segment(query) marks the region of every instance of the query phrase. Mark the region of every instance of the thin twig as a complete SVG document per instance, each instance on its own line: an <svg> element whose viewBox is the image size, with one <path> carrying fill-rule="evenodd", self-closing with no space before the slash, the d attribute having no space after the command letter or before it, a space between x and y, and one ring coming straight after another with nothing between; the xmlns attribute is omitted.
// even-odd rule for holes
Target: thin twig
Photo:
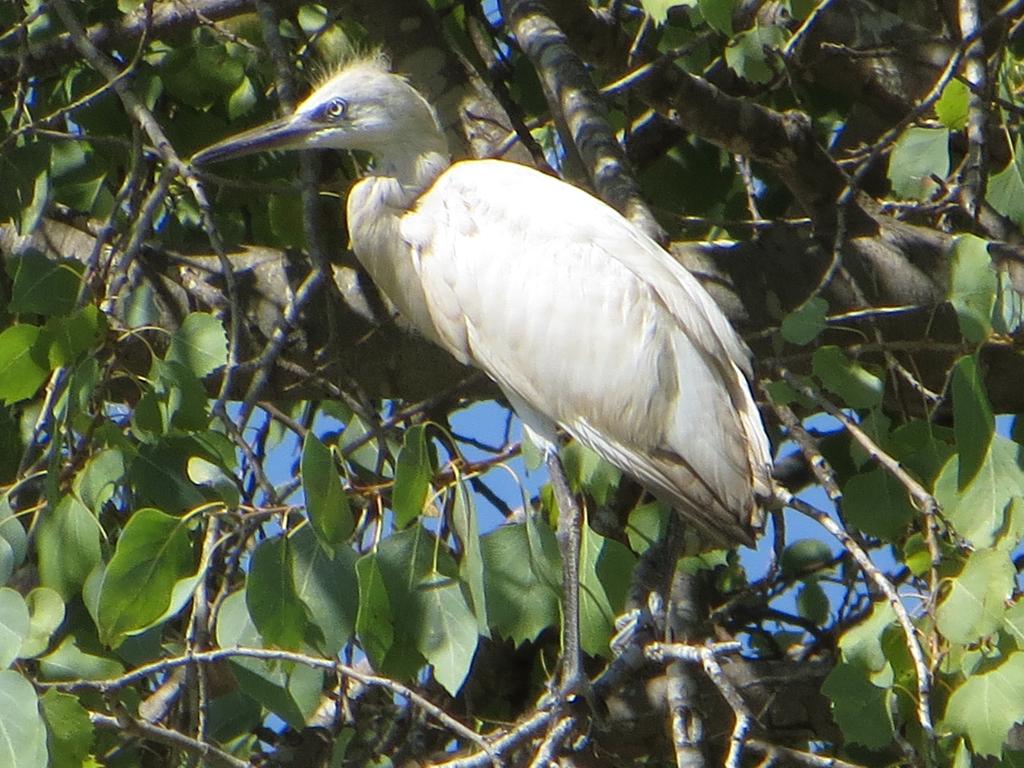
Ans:
<svg viewBox="0 0 1024 768"><path fill-rule="evenodd" d="M122 713L118 718L95 712L89 712L90 721L94 726L119 732L128 731L142 738L168 745L208 761L212 764L219 764L232 768L253 768L253 764L235 757L205 742L193 739L177 731L137 720Z"/></svg>

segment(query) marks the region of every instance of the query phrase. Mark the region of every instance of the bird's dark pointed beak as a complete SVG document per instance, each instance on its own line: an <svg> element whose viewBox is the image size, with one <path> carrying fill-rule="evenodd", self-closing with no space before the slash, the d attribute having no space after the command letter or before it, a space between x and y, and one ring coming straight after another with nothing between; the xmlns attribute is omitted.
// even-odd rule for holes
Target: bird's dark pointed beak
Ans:
<svg viewBox="0 0 1024 768"><path fill-rule="evenodd" d="M293 149L300 147L314 128L302 116L292 115L273 121L220 141L196 153L191 160L191 165L202 165L265 151Z"/></svg>

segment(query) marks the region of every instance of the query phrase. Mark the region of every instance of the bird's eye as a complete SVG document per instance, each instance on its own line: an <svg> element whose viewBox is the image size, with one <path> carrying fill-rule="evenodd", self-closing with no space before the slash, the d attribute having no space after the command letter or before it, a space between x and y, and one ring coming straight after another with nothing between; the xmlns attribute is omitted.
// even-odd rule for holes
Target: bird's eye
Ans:
<svg viewBox="0 0 1024 768"><path fill-rule="evenodd" d="M323 112L324 117L330 120L338 120L344 117L347 111L348 105L344 99L339 97L335 97L328 102L324 107Z"/></svg>

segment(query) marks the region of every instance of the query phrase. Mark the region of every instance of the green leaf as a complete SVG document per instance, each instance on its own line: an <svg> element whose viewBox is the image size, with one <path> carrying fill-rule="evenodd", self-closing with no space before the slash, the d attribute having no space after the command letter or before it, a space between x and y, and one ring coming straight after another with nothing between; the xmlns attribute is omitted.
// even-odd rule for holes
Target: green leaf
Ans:
<svg viewBox="0 0 1024 768"><path fill-rule="evenodd" d="M987 201L1001 214L1008 218L1020 227L1024 227L1024 143L1019 135L1015 142L1011 160L1003 170L991 176L988 183L986 197Z"/></svg>
<svg viewBox="0 0 1024 768"><path fill-rule="evenodd" d="M258 545L252 555L246 590L247 608L253 622L268 645L291 650L299 650L307 633L307 621L304 607L296 591L291 549L287 538L282 535L264 540Z"/></svg>
<svg viewBox="0 0 1024 768"><path fill-rule="evenodd" d="M1019 599L1004 613L1003 620L1003 628L1013 639L1018 650L1024 649L1024 600Z"/></svg>
<svg viewBox="0 0 1024 768"><path fill-rule="evenodd" d="M37 548L41 584L54 589L66 602L77 595L90 572L101 562L100 529L98 521L88 509L72 495L63 497L55 508L44 513L39 523L37 531Z"/></svg>
<svg viewBox="0 0 1024 768"><path fill-rule="evenodd" d="M25 601L30 614L29 631L22 643L19 656L25 658L37 657L46 650L54 633L65 619L65 604L58 593L46 587L36 587L28 595Z"/></svg>
<svg viewBox="0 0 1024 768"><path fill-rule="evenodd" d="M676 0L641 0L641 4L644 10L651 18L656 25L660 25L666 22L669 9L676 6L686 4Z"/></svg>
<svg viewBox="0 0 1024 768"><path fill-rule="evenodd" d="M828 303L825 299L815 296L784 317L780 328L783 338L788 342L802 346L812 342L826 327L826 320L828 309Z"/></svg>
<svg viewBox="0 0 1024 768"><path fill-rule="evenodd" d="M798 578L802 576L819 570L834 559L831 551L825 542L815 539L802 539L794 542L785 548L781 557L780 562L783 575L787 578Z"/></svg>
<svg viewBox="0 0 1024 768"><path fill-rule="evenodd" d="M228 101L228 116L232 123L249 113L255 105L257 100L257 93L250 78L245 76L231 94Z"/></svg>
<svg viewBox="0 0 1024 768"><path fill-rule="evenodd" d="M20 655L20 650L24 639L29 634L30 622L30 614L24 599L17 591L5 587L0 589L0 669L7 669Z"/></svg>
<svg viewBox="0 0 1024 768"><path fill-rule="evenodd" d="M54 368L73 364L80 356L100 341L106 330L106 317L93 305L88 305L71 316L55 316L48 319L40 334L39 343L46 353L50 366Z"/></svg>
<svg viewBox="0 0 1024 768"><path fill-rule="evenodd" d="M412 642L417 652L434 667L434 675L450 694L456 695L469 671L478 642L476 621L463 596L454 561L433 536L419 526L414 526L384 539L378 547L377 562L392 607L396 641Z"/></svg>
<svg viewBox="0 0 1024 768"><path fill-rule="evenodd" d="M20 674L12 670L2 670L0 674L0 764L8 768L46 768L48 761L45 724L40 715L37 696L32 684Z"/></svg>
<svg viewBox="0 0 1024 768"><path fill-rule="evenodd" d="M290 536L292 574L297 597L306 607L310 627L320 632L309 642L328 658L335 656L352 637L359 607L355 552L349 546L328 550L318 545L314 534L307 525Z"/></svg>
<svg viewBox="0 0 1024 768"><path fill-rule="evenodd" d="M987 241L970 234L957 237L953 245L949 293L948 298L957 314L961 333L968 341L977 343L986 340L992 329L991 324L998 282L989 257Z"/></svg>
<svg viewBox="0 0 1024 768"><path fill-rule="evenodd" d="M842 508L847 521L865 533L891 542L903 535L915 512L905 487L885 469L877 467L873 470L853 476L843 487Z"/></svg>
<svg viewBox="0 0 1024 768"><path fill-rule="evenodd" d="M630 547L637 555L642 555L654 544L665 540L667 533L671 510L665 505L659 502L652 502L633 508L630 513L625 531Z"/></svg>
<svg viewBox="0 0 1024 768"><path fill-rule="evenodd" d="M89 680L102 680L119 676L124 670L121 664L113 659L95 655L82 651L75 637L68 635L54 651L39 660L41 679L50 681Z"/></svg>
<svg viewBox="0 0 1024 768"><path fill-rule="evenodd" d="M354 530L354 521L351 510L330 450L309 429L303 444L301 463L301 475L309 519L318 540L330 550L345 543Z"/></svg>
<svg viewBox="0 0 1024 768"><path fill-rule="evenodd" d="M939 99L935 105L936 114L942 124L952 130L961 130L966 126L968 114L969 87L959 79L951 79L945 86Z"/></svg>
<svg viewBox="0 0 1024 768"><path fill-rule="evenodd" d="M997 435L992 440L989 453L980 469L965 488L959 488L959 456L953 455L943 468L935 482L934 493L947 519L961 535L978 548L991 547L1000 536L1005 522L1005 510L1015 496L1024 496L1024 449L1019 445Z"/></svg>
<svg viewBox="0 0 1024 768"><path fill-rule="evenodd" d="M614 620L624 609L626 594L636 561L634 555L621 543L598 535L588 526L584 524L580 568L580 624L581 646L585 654L596 656L610 656L609 640L615 631Z"/></svg>
<svg viewBox="0 0 1024 768"><path fill-rule="evenodd" d="M954 733L964 735L970 740L974 753L981 756L993 756L998 758L1002 755L1004 742L1011 727L1015 724L1024 721L1024 654L1017 652L1008 655L1005 661L990 671L972 674L952 694L947 705L943 726Z"/></svg>
<svg viewBox="0 0 1024 768"><path fill-rule="evenodd" d="M969 644L991 635L1002 625L1005 610L1004 605L1012 593L1014 582L1014 567L1006 552L988 549L973 551L959 575L953 578L950 592L937 608L936 619L938 629L951 642Z"/></svg>
<svg viewBox="0 0 1024 768"><path fill-rule="evenodd" d="M36 345L42 329L31 325L13 325L0 333L0 397L6 405L32 397L49 375L49 367L44 364L45 356Z"/></svg>
<svg viewBox="0 0 1024 768"><path fill-rule="evenodd" d="M123 482L125 471L124 455L118 448L106 448L92 455L87 462L83 470L74 476L73 485L74 492L87 508L98 514L106 503L112 500Z"/></svg>
<svg viewBox="0 0 1024 768"><path fill-rule="evenodd" d="M985 390L984 384L975 356L964 356L957 361L952 373L952 387L954 420L954 431L959 458L958 469L958 487L961 491L972 481L985 462L995 430L995 421Z"/></svg>
<svg viewBox="0 0 1024 768"><path fill-rule="evenodd" d="M527 523L499 527L482 538L481 546L484 565L486 596L491 627L500 635L511 639L516 645L535 639L545 628L558 625L560 615L559 595L550 578L550 570L558 568L558 552L553 533L546 526L536 525L537 536L530 536Z"/></svg>
<svg viewBox="0 0 1024 768"><path fill-rule="evenodd" d="M895 429L891 434L889 443L892 454L927 487L931 486L942 468L954 452L951 442L954 438L953 430L935 424L925 419L917 419L905 423Z"/></svg>
<svg viewBox="0 0 1024 768"><path fill-rule="evenodd" d="M134 490L136 503L153 506L174 513L181 513L208 502L221 500L218 489L192 483L188 474L189 462L197 456L230 471L235 463L232 444L224 435L212 432L187 436L179 435L164 436L155 443L141 445L129 469L129 478Z"/></svg>
<svg viewBox="0 0 1024 768"><path fill-rule="evenodd" d="M296 729L303 729L319 704L323 681L323 672L303 665L294 665L266 662L258 659L237 657L231 660L231 671L241 690L248 696L257 701ZM222 604L217 617L216 639L219 647L263 647L264 643L248 613L246 589L228 596Z"/></svg>
<svg viewBox="0 0 1024 768"><path fill-rule="evenodd" d="M451 517L454 531L459 540L462 556L459 563L459 573L463 581L468 587L473 611L477 621L478 634L489 637L489 630L486 601L485 574L477 517L473 502L473 498L465 482L458 482L453 490L455 494Z"/></svg>
<svg viewBox="0 0 1024 768"><path fill-rule="evenodd" d="M55 689L48 689L41 699L42 713L46 722L48 735L47 742L51 766L59 766L63 768L75 768L83 765L90 753L94 738L94 730L87 711L75 696Z"/></svg>
<svg viewBox="0 0 1024 768"><path fill-rule="evenodd" d="M128 634L134 634L157 623L171 604L175 586L195 570L194 557L185 520L151 508L144 508L135 512L128 521L118 539L114 555L108 563L100 589L97 611L97 626L101 640L112 647L119 645Z"/></svg>
<svg viewBox="0 0 1024 768"><path fill-rule="evenodd" d="M356 622L356 632L361 646L375 668L381 668L393 645L395 637L393 613L381 572L376 553L370 553L357 560L356 566L359 588L359 607Z"/></svg>
<svg viewBox="0 0 1024 768"><path fill-rule="evenodd" d="M937 186L932 177L945 179L949 172L949 128L927 128L912 126L903 132L893 148L889 161L888 175L895 195L905 199L926 199Z"/></svg>
<svg viewBox="0 0 1024 768"><path fill-rule="evenodd" d="M199 379L225 365L227 361L227 337L222 324L216 317L206 313L194 312L187 316L173 336L165 360L177 362L185 366Z"/></svg>
<svg viewBox="0 0 1024 768"><path fill-rule="evenodd" d="M798 591L796 597L796 604L799 615L813 622L821 627L828 621L830 610L829 601L824 591L816 581L811 580L804 583Z"/></svg>
<svg viewBox="0 0 1024 768"><path fill-rule="evenodd" d="M879 687L872 683L867 670L847 663L840 663L835 666L822 685L821 691L832 700L833 717L848 741L855 742L871 749L879 749L886 746L891 742L894 732L890 703L893 697L892 689Z"/></svg>
<svg viewBox="0 0 1024 768"><path fill-rule="evenodd" d="M728 37L733 35L732 13L734 5L733 0L698 0L698 5L704 18L712 29Z"/></svg>
<svg viewBox="0 0 1024 768"><path fill-rule="evenodd" d="M395 525L402 529L418 517L423 510L431 485L433 474L432 451L428 445L424 425L417 425L406 431L402 448L398 455L395 472L395 479L392 497L392 507L395 513Z"/></svg>
<svg viewBox="0 0 1024 768"><path fill-rule="evenodd" d="M39 253L31 253L19 258L9 259L5 267L13 282L11 297L8 311L12 313L30 313L48 316L67 314L73 310L80 288L83 266L77 262L53 260Z"/></svg>
<svg viewBox="0 0 1024 768"><path fill-rule="evenodd" d="M736 34L725 48L725 60L728 66L740 77L752 83L768 83L774 78L777 65L775 61L778 50L784 42L786 34L782 28L774 26L757 26Z"/></svg>
<svg viewBox="0 0 1024 768"><path fill-rule="evenodd" d="M1012 335L1018 332L1024 324L1024 298L1021 293L1017 291L1010 276L1007 271L1001 269L998 273L998 286L996 302L993 311L992 319L993 329L996 333L1003 335Z"/></svg>
<svg viewBox="0 0 1024 768"><path fill-rule="evenodd" d="M871 612L866 619L844 632L838 641L844 661L850 665L860 667L871 673L881 672L888 663L882 644L884 631L895 623L896 616L890 603L884 599L874 604Z"/></svg>
<svg viewBox="0 0 1024 768"><path fill-rule="evenodd" d="M604 507L609 503L621 479L622 471L603 459L594 451L574 440L560 452L567 477L574 492L584 492L591 496L598 506Z"/></svg>
<svg viewBox="0 0 1024 768"><path fill-rule="evenodd" d="M884 391L884 382L858 363L849 359L842 350L835 346L824 346L815 350L812 359L812 369L814 374L822 383L824 387L841 398L846 406L853 408L870 408L881 404Z"/></svg>

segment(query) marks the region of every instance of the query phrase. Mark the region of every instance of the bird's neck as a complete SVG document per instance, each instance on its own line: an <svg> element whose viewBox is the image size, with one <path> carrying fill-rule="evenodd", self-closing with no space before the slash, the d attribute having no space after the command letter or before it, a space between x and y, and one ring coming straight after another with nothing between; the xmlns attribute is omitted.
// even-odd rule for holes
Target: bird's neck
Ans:
<svg viewBox="0 0 1024 768"><path fill-rule="evenodd" d="M450 165L450 159L443 138L439 137L436 141L425 142L422 146L389 147L387 152L377 154L375 166L369 175L397 182L398 192L403 199L391 201L395 207L409 207Z"/></svg>

